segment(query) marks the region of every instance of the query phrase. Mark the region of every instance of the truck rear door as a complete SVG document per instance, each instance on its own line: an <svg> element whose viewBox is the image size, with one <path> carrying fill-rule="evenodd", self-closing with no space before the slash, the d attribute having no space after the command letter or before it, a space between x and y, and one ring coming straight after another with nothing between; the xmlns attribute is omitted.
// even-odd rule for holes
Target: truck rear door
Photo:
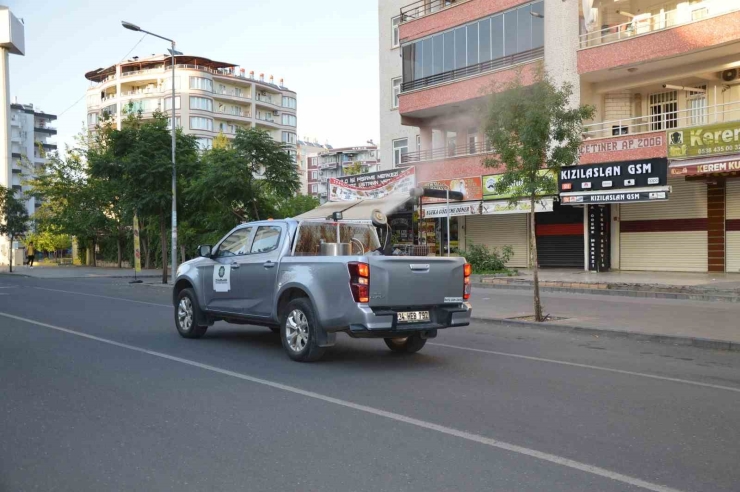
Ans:
<svg viewBox="0 0 740 492"><path fill-rule="evenodd" d="M370 306L396 308L458 303L462 302L464 285L464 259L457 257L444 258L432 257L408 257L372 256L368 258L370 266Z"/></svg>

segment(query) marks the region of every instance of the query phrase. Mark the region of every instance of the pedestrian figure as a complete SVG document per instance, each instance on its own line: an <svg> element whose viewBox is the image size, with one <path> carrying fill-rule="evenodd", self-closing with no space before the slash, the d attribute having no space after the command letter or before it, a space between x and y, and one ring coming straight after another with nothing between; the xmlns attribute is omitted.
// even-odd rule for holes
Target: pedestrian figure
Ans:
<svg viewBox="0 0 740 492"><path fill-rule="evenodd" d="M32 269L35 257L35 251L34 247L33 242L29 242L27 246L27 261L28 267Z"/></svg>

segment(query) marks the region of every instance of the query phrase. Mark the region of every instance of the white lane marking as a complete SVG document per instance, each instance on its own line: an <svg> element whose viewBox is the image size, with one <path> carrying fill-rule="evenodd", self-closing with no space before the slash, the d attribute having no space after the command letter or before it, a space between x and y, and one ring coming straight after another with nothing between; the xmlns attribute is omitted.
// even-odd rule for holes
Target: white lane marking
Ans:
<svg viewBox="0 0 740 492"><path fill-rule="evenodd" d="M434 431L492 447L516 453L617 481L656 492L680 492L679 490L646 481L616 472L559 456L524 447L426 421L332 397L291 386L224 369L190 360L118 342L77 331L1 312L0 316L51 329L84 338L196 367L213 372L251 382L348 408Z"/></svg>
<svg viewBox="0 0 740 492"><path fill-rule="evenodd" d="M38 287L33 287L40 290L72 294L87 296L106 299L123 301L141 304L154 306L171 308L171 305L155 303L148 302L135 300L124 298L109 296L85 293L73 291L69 291L57 289L44 288Z"/></svg>
<svg viewBox="0 0 740 492"><path fill-rule="evenodd" d="M542 358L530 356L486 350L439 343L431 343L430 341L429 345L451 348L461 350L498 355L535 361L588 369L592 369L640 377L674 382L723 390L727 390L740 393L740 388L731 387L698 382L694 381L635 372L577 363ZM63 290L34 287L37 289L58 292L123 301L161 307L172 308L172 305L153 303L123 298Z"/></svg>
<svg viewBox="0 0 740 492"><path fill-rule="evenodd" d="M430 345L468 351L509 357L540 362L556 364L567 366L597 370L627 375L692 385L740 393L740 388L712 384L676 378L655 375L591 365L529 356L466 347L440 343L428 343Z"/></svg>

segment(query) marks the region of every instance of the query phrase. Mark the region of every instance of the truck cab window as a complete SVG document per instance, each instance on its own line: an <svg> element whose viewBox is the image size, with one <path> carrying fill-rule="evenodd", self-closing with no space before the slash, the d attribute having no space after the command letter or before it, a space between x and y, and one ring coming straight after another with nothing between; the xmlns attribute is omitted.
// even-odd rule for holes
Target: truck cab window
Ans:
<svg viewBox="0 0 740 492"><path fill-rule="evenodd" d="M217 257L228 257L247 254L248 252L248 242L251 234L252 228L250 227L236 230L222 242L217 251Z"/></svg>

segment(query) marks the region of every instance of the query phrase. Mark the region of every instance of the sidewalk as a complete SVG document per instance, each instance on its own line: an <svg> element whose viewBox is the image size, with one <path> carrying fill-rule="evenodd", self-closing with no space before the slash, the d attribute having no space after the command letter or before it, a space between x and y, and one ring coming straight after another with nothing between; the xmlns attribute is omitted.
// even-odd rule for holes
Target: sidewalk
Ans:
<svg viewBox="0 0 740 492"><path fill-rule="evenodd" d="M740 302L740 273L685 273L663 272L612 272L598 273L572 269L546 269L539 272L540 286L543 291L635 297L644 297L706 301ZM528 270L520 270L517 276L509 277L477 275L473 276L473 284L479 287L494 287L504 289L532 289L532 272Z"/></svg>
<svg viewBox="0 0 740 492"><path fill-rule="evenodd" d="M103 267L73 266L36 266L32 269L22 265L20 266L14 266L12 275L9 271L8 266L0 266L0 274L23 276L35 278L57 279L72 278L93 278L97 277L104 278L134 278L134 273L132 269L123 269ZM144 270L136 275L141 278L161 277L163 271L159 270Z"/></svg>
<svg viewBox="0 0 740 492"><path fill-rule="evenodd" d="M548 292L542 293L543 313L564 319L542 323L513 319L533 314L532 290L519 290L492 288L474 288L471 300L473 307L473 316L475 320L549 330L586 332L599 336L622 336L636 339L740 351L740 304L699 302L688 300L676 300Z"/></svg>

